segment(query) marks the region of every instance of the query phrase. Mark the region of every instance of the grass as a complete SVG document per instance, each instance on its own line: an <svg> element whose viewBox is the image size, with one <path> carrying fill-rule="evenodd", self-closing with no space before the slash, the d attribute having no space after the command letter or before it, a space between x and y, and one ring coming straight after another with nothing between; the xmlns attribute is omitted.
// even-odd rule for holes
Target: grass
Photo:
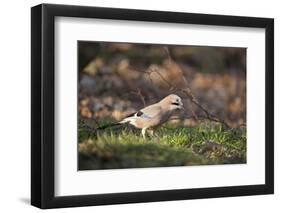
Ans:
<svg viewBox="0 0 281 213"><path fill-rule="evenodd" d="M79 125L79 170L100 169L135 168L152 167L175 166L200 165L221 164L229 164L246 163L246 128L232 129L228 129L219 124L209 123L210 122L202 123L194 127L189 127L178 124L169 123L156 130L158 136L143 138L140 131L129 127L119 128L108 128L98 132L90 129L81 122Z"/></svg>

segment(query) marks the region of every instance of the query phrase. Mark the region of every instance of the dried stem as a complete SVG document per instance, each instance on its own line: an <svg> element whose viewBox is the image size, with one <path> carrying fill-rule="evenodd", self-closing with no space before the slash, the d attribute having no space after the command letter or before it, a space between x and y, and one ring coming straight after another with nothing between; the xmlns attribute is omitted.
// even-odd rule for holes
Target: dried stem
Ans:
<svg viewBox="0 0 281 213"><path fill-rule="evenodd" d="M173 84L169 81L155 68L151 68L148 70L142 72L146 74L147 74L152 82L151 75L152 73L156 73L169 87L169 89L170 91L179 92L183 93L191 102L204 112L205 116L203 119L207 119L216 122L218 122L226 126L226 127L230 127L229 126L224 120L217 117L213 115L203 106L199 103L197 99L192 92L190 88L187 80L183 74L182 70L179 69L179 71L182 76L183 81L185 85L185 87L183 88L177 87L179 86ZM165 49L167 53L169 61L169 63L174 63L169 52L169 51L168 47L165 47ZM197 118L199 117L193 111L194 117Z"/></svg>
<svg viewBox="0 0 281 213"><path fill-rule="evenodd" d="M142 102L144 107L146 106L146 102L144 97L141 91L142 90L138 88L138 90L136 91L132 91L131 93L136 95L140 98Z"/></svg>

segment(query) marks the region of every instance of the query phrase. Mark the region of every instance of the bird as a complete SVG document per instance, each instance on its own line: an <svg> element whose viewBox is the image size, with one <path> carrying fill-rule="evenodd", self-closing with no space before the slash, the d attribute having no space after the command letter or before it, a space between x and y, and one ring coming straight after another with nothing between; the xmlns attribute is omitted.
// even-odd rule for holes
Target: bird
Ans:
<svg viewBox="0 0 281 213"><path fill-rule="evenodd" d="M180 110L184 109L184 106L182 100L179 96L174 94L170 94L158 102L148 106L138 111L131 114L125 118L118 122L110 126L125 124L127 123L139 129L141 129L141 132L144 139L146 136L146 130L154 128L159 126L168 121L171 116L176 110ZM153 135L153 131L152 129L152 133Z"/></svg>

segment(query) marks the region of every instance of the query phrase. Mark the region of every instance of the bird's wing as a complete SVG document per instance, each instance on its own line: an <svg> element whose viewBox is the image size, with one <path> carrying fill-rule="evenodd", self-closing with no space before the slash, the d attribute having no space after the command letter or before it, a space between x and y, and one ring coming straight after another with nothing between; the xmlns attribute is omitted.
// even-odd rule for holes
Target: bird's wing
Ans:
<svg viewBox="0 0 281 213"><path fill-rule="evenodd" d="M142 109L137 112L131 114L119 122L120 124L129 122L131 123L134 122L139 118L146 119L152 119L157 116L161 113L161 107L159 105L155 104L153 105L151 105Z"/></svg>
<svg viewBox="0 0 281 213"><path fill-rule="evenodd" d="M138 111L128 115L126 118L138 117L145 118L152 118L156 116L160 113L161 113L161 107L159 105L155 104L148 106Z"/></svg>
<svg viewBox="0 0 281 213"><path fill-rule="evenodd" d="M159 104L154 104L152 105L151 105L142 109L141 109L139 114L142 114L139 116L147 118L152 118L160 114L161 112L161 106L157 105Z"/></svg>

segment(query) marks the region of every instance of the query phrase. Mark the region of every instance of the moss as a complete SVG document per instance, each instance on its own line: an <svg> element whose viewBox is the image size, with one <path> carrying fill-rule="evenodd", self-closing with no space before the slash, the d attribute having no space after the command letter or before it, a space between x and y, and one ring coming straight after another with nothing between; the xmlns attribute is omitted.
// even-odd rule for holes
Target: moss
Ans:
<svg viewBox="0 0 281 213"><path fill-rule="evenodd" d="M177 166L204 165L211 164L246 163L246 129L226 129L219 125L215 125L211 123L203 123L195 127L189 127L173 124L167 124L159 129L156 137L148 137L145 139L141 136L140 131L128 127L122 128L109 128L103 131L96 132L94 131L90 132L87 128L80 126L79 131L79 170L96 169L138 168L149 167Z"/></svg>

